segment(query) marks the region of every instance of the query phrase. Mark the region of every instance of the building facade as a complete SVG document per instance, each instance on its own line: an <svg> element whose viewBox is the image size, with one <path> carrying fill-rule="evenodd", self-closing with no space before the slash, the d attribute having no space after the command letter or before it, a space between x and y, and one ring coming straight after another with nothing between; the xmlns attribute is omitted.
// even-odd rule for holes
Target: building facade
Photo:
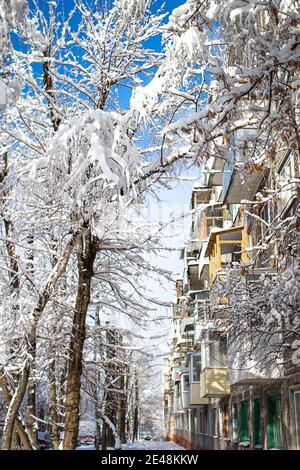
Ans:
<svg viewBox="0 0 300 470"><path fill-rule="evenodd" d="M283 289L288 289L288 280L281 279L287 265L294 265L293 282L299 282L295 249L299 239L299 153L287 151L275 157L268 168L241 174L237 169L219 158L210 158L203 171L201 181L192 189L191 204L193 211L190 239L181 254L184 263L183 278L176 282L176 301L173 306L173 322L172 345L165 367L165 418L168 438L189 449L300 449L300 392L299 327L300 307L293 299L285 301L286 309L282 314ZM284 236L291 237L290 249L282 253L281 244ZM276 294L281 308L276 311Z"/></svg>

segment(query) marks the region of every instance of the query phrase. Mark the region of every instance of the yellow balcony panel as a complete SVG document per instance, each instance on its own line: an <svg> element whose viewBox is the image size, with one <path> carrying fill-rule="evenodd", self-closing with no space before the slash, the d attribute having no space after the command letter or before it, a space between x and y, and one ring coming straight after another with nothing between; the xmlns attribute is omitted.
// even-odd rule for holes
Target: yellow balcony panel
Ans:
<svg viewBox="0 0 300 470"><path fill-rule="evenodd" d="M190 383L190 404L189 404L191 407L195 405L207 405L209 402L208 398L201 398L200 395L200 382Z"/></svg>
<svg viewBox="0 0 300 470"><path fill-rule="evenodd" d="M206 368L201 372L200 383L200 397L205 398L209 398L225 396L230 394L230 388L228 376L228 368Z"/></svg>
<svg viewBox="0 0 300 470"><path fill-rule="evenodd" d="M209 258L209 277L212 284L216 277L223 274L226 266L230 266L232 262L244 262L248 260L245 250L245 243L246 239L244 226L237 226L233 227L211 231L206 249L205 256Z"/></svg>

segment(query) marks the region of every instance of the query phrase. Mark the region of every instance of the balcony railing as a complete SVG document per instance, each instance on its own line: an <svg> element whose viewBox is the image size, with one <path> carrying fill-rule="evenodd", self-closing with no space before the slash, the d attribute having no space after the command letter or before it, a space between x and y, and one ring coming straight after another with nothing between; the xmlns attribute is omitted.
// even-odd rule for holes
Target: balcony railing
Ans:
<svg viewBox="0 0 300 470"><path fill-rule="evenodd" d="M202 372L200 378L200 396L203 398L209 398L226 396L230 394L230 388L228 376L228 369L224 367L225 368L205 368Z"/></svg>
<svg viewBox="0 0 300 470"><path fill-rule="evenodd" d="M243 225L229 228L218 230L211 233L206 250L205 256L209 257L209 275L211 283L213 283L218 273L225 270L228 265L229 267L232 263L241 261L243 262L247 261L247 256L244 250L245 246L245 235Z"/></svg>
<svg viewBox="0 0 300 470"><path fill-rule="evenodd" d="M189 403L189 407L191 407L195 405L207 405L209 402L208 398L201 398L200 393L200 382L195 382L190 384L190 390Z"/></svg>

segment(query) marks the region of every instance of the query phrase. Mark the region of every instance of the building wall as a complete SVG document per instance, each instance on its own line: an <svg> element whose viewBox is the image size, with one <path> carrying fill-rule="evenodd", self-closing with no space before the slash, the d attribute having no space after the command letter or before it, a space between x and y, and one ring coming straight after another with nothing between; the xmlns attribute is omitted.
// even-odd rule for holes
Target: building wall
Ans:
<svg viewBox="0 0 300 470"><path fill-rule="evenodd" d="M196 405L196 386L192 392L194 407L189 409L185 407L179 411L173 411L174 421L174 432L172 438L181 445L189 449L237 449L241 450L256 449L300 449L300 366L285 355L278 357L279 361L273 364L263 363L264 368L258 375L254 365L261 352L257 349L252 355L253 363L253 370L247 369L244 363L244 369L237 370L241 362L234 352L235 360L228 365L236 370L229 372L231 387L224 391L224 397L219 397L215 389L211 391L208 405ZM290 191L290 201L284 194L261 204L258 200L256 205L241 204L237 216L231 218L235 227L243 226L243 249L258 246L265 234L265 227L260 218L270 222L281 211L286 218L295 213L297 198L296 192ZM289 157L293 159L294 177L299 177L299 156L293 154L289 155L277 155L271 168L259 189L264 195L264 186L274 191L278 188L279 174ZM279 271L281 267L272 255L280 253L278 244L276 241L255 260L255 268L261 268ZM218 298L212 291L210 304L218 305ZM236 349L237 353L240 349L244 338L240 337ZM187 293L189 280L187 275L187 285L183 284L183 291ZM204 224L199 232L200 238L204 237ZM181 360L185 359L187 351L181 352ZM241 261L251 261L251 254L247 254L247 258ZM208 278L199 279L199 286ZM207 380L208 386L213 389L211 380ZM299 332L295 332L295 339L299 339ZM211 257L209 258L210 271L212 271ZM250 216L247 211L252 212L257 218ZM198 344L198 351L204 349ZM204 374L209 375L208 368ZM180 321L176 328L180 328ZM193 350L190 344L189 351ZM192 256L197 256L196 251ZM209 236L206 230L205 236ZM199 258L203 255L199 252Z"/></svg>

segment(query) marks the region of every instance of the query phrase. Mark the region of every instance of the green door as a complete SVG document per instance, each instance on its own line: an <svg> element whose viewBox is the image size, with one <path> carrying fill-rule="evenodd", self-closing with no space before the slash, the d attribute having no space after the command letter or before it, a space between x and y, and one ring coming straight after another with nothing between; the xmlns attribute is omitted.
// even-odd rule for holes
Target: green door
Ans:
<svg viewBox="0 0 300 470"><path fill-rule="evenodd" d="M282 449L282 441L281 418L281 400L280 396L268 396L268 419L267 434L268 448L271 449L273 448L278 449Z"/></svg>
<svg viewBox="0 0 300 470"><path fill-rule="evenodd" d="M294 398L295 422L296 439L297 449L300 450L300 390L298 390L294 392Z"/></svg>
<svg viewBox="0 0 300 470"><path fill-rule="evenodd" d="M253 402L253 421L254 441L254 445L262 445L262 441L261 420L261 411L260 400L258 399L254 399Z"/></svg>
<svg viewBox="0 0 300 470"><path fill-rule="evenodd" d="M249 435L248 416L249 412L249 400L244 400L240 402L240 438L242 442L245 442L250 440Z"/></svg>

